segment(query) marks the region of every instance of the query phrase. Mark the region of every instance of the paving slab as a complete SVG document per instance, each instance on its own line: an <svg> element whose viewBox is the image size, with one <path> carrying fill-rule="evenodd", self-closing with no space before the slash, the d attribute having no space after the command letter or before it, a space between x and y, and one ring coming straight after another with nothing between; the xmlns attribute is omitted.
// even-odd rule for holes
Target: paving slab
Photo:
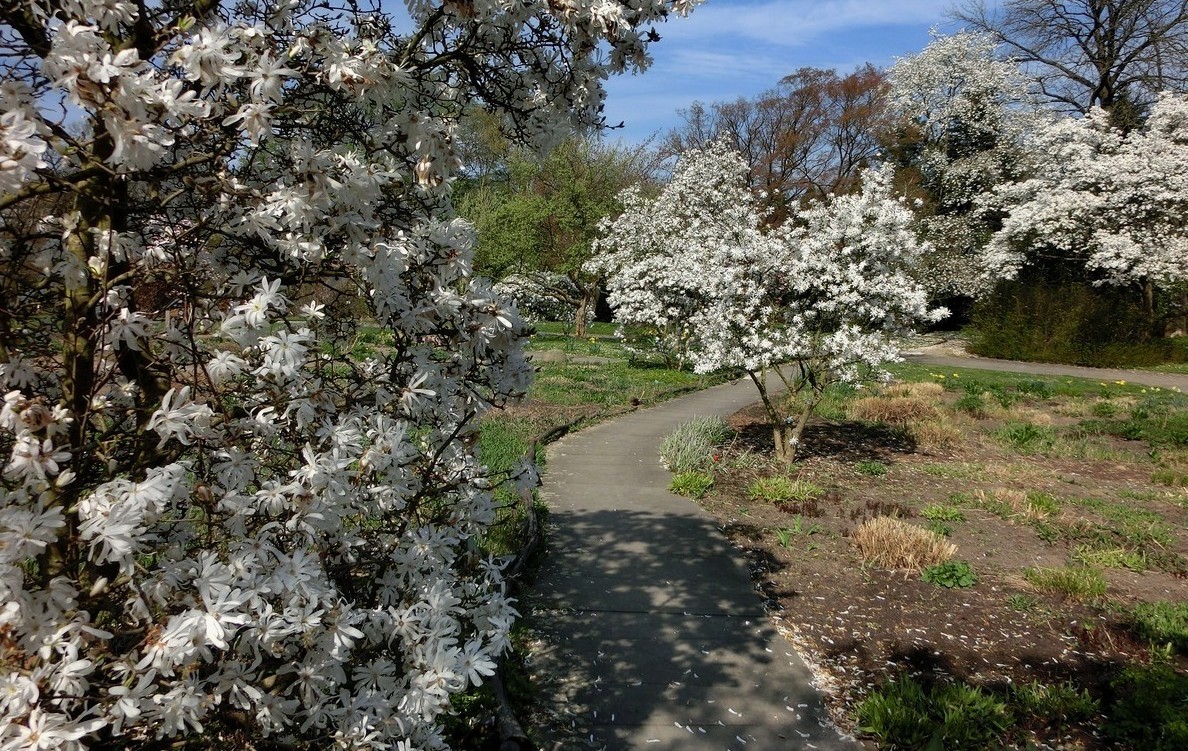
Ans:
<svg viewBox="0 0 1188 751"><path fill-rule="evenodd" d="M535 628L553 645L551 669L568 673L567 689L543 700L580 727L581 748L638 749L854 749L862 747L832 727L809 669L774 627L752 582L745 558L723 535L712 518L693 502L667 491L670 475L659 462L658 445L679 424L699 415L728 415L758 400L753 384L743 381L702 391L569 435L549 447L542 497L551 508L547 558L527 602Z"/></svg>

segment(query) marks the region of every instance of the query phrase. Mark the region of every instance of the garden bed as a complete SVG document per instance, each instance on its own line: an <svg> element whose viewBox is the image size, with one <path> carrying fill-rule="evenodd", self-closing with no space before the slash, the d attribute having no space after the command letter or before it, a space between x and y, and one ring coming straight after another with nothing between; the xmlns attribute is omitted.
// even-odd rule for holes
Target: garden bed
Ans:
<svg viewBox="0 0 1188 751"><path fill-rule="evenodd" d="M927 703L929 689L967 685L991 706L970 723L1000 723L994 742L1073 748L1177 748L1188 735L1182 718L1187 624L1173 620L1188 617L1188 496L1184 492L1188 436L1177 431L1188 404L1182 395L1128 386L978 373L911 373L928 385L871 394L853 391L834 396L810 428L795 466L776 463L763 409L755 405L729 420L735 436L711 457L712 486L700 500L752 560L757 583L793 639L831 690L832 709L843 726L886 724L886 697L905 695L895 677L907 673L923 689L913 701ZM925 582L919 568L891 568L865 563L853 539L864 522L891 516L957 547L954 555ZM931 734L941 721L920 715L918 724ZM1142 714L1163 708L1172 720ZM878 702L863 702L883 687ZM1164 707L1154 694L1169 693ZM1140 692L1147 707L1131 701Z"/></svg>

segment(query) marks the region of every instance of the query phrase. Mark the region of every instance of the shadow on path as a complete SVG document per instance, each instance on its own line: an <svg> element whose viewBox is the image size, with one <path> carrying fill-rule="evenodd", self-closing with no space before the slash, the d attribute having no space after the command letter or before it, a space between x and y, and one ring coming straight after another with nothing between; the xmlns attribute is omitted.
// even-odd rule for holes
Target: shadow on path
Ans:
<svg viewBox="0 0 1188 751"><path fill-rule="evenodd" d="M811 685L812 676L786 640L776 632L752 583L746 560L696 504L667 492L668 474L659 464L656 446L674 425L696 414L728 414L755 399L750 383L698 393L567 437L551 447L544 496L551 508L548 554L528 603L536 630L552 645L549 671L566 675L556 696L541 698L580 728L586 747L616 749L823 749L858 748L828 725L819 693Z"/></svg>

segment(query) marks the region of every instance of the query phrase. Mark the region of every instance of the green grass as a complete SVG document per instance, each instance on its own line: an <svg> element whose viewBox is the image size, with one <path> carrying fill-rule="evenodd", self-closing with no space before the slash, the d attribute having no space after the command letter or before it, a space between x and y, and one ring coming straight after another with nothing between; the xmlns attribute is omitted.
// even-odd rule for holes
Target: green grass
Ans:
<svg viewBox="0 0 1188 751"><path fill-rule="evenodd" d="M1156 470L1152 473L1151 480L1152 483L1177 488L1188 487L1188 473L1181 469L1169 468L1164 467Z"/></svg>
<svg viewBox="0 0 1188 751"><path fill-rule="evenodd" d="M689 372L658 367L634 366L625 361L605 364L593 365L565 363L545 363L540 366L529 396L532 400L553 405L594 405L611 408L624 408L636 405L651 405L672 397L729 381L729 375L696 375Z"/></svg>
<svg viewBox="0 0 1188 751"><path fill-rule="evenodd" d="M1131 613L1132 628L1138 636L1160 647L1167 647L1182 654L1188 655L1188 602L1162 602L1142 603L1134 607Z"/></svg>
<svg viewBox="0 0 1188 751"><path fill-rule="evenodd" d="M1161 394L1168 399L1178 399L1188 405L1188 397L1166 389L1157 392L1150 387L1130 383L1071 377L1038 377L1032 374L990 371L973 368L945 368L909 362L890 364L887 368L897 380L941 383L947 390L969 392L965 383L976 382L972 388L981 388L982 392L1016 394L1021 397L1038 398L1037 393L1049 394L1043 399L1057 399L1061 397L1074 397L1128 395Z"/></svg>
<svg viewBox="0 0 1188 751"><path fill-rule="evenodd" d="M1106 708L1104 730L1107 738L1126 747L1146 751L1182 751L1188 747L1188 674L1180 673L1169 662L1157 661L1150 665L1130 665L1112 683L1114 704Z"/></svg>
<svg viewBox="0 0 1188 751"><path fill-rule="evenodd" d="M1083 601L1093 600L1104 595L1107 583L1099 570L1085 567L1067 567L1065 568L1037 568L1027 569L1024 573L1025 578L1038 589L1042 591L1058 594L1074 600Z"/></svg>
<svg viewBox="0 0 1188 751"><path fill-rule="evenodd" d="M748 497L754 501L763 501L776 503L792 501L805 502L819 497L824 494L824 490L811 482L799 480L794 480L782 475L761 477L751 482L747 489Z"/></svg>
<svg viewBox="0 0 1188 751"><path fill-rule="evenodd" d="M686 471L675 474L669 488L673 493L692 498L701 498L714 485L714 477L710 474L697 471Z"/></svg>
<svg viewBox="0 0 1188 751"><path fill-rule="evenodd" d="M1081 546L1074 551L1071 557L1072 561L1083 566L1106 569L1124 569L1141 572L1149 568L1146 557L1141 551L1131 550L1124 548L1094 548L1090 546Z"/></svg>

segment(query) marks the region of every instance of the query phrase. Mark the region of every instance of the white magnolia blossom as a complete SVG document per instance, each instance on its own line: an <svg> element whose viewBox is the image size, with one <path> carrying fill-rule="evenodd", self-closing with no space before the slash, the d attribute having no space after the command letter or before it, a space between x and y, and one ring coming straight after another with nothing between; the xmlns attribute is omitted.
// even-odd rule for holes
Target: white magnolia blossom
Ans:
<svg viewBox="0 0 1188 751"><path fill-rule="evenodd" d="M1188 231L1183 220L1188 213L1188 97L1167 93L1153 106L1145 126L1125 134L1111 126L1106 112L1096 108L1083 118L1065 118L1036 133L1033 150L1037 157L1032 178L1000 187L991 202L994 208L1008 213L986 249L986 274L1011 278L1038 253L1084 264L1101 283L1171 285L1188 279Z"/></svg>
<svg viewBox="0 0 1188 751"><path fill-rule="evenodd" d="M899 356L896 342L916 321L938 320L946 311L929 309L927 294L911 273L926 247L917 242L912 214L902 201L892 198L888 171L866 171L861 192L807 206L782 227L764 231L757 198L746 189L746 162L720 143L685 153L671 181L656 199L648 200L629 190L624 196L625 214L604 225L603 256L594 262L609 272L610 299L620 322L653 326L667 334L700 372L739 367L751 374L770 413L781 453L794 454L804 423L826 386L880 376L882 364ZM786 405L770 396L763 377L770 371L781 375L800 404L800 418L790 416ZM784 433L789 419L798 426Z"/></svg>
<svg viewBox="0 0 1188 751"><path fill-rule="evenodd" d="M690 150L682 156L669 183L655 199L646 198L637 186L626 189L618 196L624 211L615 219L603 219L587 270L607 277L608 301L619 324L649 329L655 337L655 348L674 361L685 362L695 344L697 314L711 305L713 292L719 285L719 267L734 257L745 259L760 240L761 215L744 179L749 169L739 155L723 142L715 142L700 150Z"/></svg>
<svg viewBox="0 0 1188 751"><path fill-rule="evenodd" d="M391 18L376 4L251 0L233 3L27 0L1 9L6 48L0 92L0 352L0 749L257 748L346 749L443 749L440 721L454 694L490 676L516 616L497 562L484 557L478 541L495 517L491 478L474 453L480 415L526 392L531 370L520 348L526 327L514 310L471 274L473 229L454 218L448 194L459 163L452 143L457 120L474 102L498 112L508 133L540 147L598 121L606 75L644 68L652 24L691 7L691 0L409 2L407 18ZM366 362L349 356L362 319L375 319L392 341Z"/></svg>

